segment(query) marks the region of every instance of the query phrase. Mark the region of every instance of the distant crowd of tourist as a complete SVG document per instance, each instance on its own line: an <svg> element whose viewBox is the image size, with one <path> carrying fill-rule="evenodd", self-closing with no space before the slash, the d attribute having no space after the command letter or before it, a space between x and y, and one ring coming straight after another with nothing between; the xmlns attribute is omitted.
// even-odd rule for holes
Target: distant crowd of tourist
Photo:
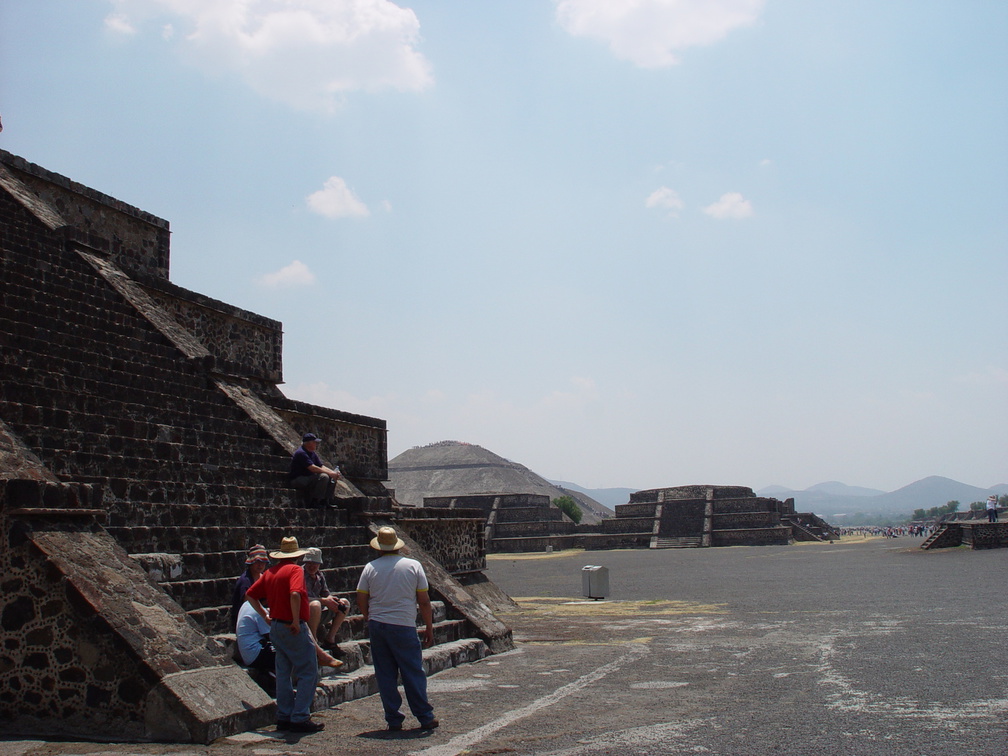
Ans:
<svg viewBox="0 0 1008 756"><path fill-rule="evenodd" d="M842 527L838 529L842 536L855 536L859 535L866 538L870 536L881 536L887 538L895 538L903 536L925 537L934 531L935 525L905 525L903 526L868 526Z"/></svg>

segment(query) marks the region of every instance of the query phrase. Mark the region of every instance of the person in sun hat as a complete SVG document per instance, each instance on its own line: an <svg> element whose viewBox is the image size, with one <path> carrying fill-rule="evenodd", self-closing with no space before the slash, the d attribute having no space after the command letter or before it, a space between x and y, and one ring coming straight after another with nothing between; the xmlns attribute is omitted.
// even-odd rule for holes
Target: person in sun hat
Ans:
<svg viewBox="0 0 1008 756"><path fill-rule="evenodd" d="M258 579L269 564L269 558L265 547L260 544L255 544L249 549L244 571L236 580L232 596L232 606L230 616L232 630L236 628L239 612L244 602L247 589Z"/></svg>
<svg viewBox="0 0 1008 756"><path fill-rule="evenodd" d="M334 494L337 482L341 476L338 468L332 469L323 464L317 452L318 445L321 439L313 433L304 434L301 445L292 455L288 477L289 483L300 492L310 506L325 506L334 504Z"/></svg>
<svg viewBox="0 0 1008 756"><path fill-rule="evenodd" d="M308 626L309 602L300 560L309 550L300 547L296 538L291 536L282 538L281 548L268 554L275 562L247 591L246 598L255 610L270 622L270 637L276 653L277 729L303 733L311 733L321 731L325 725L310 720L310 712L318 676L315 643ZM263 599L268 603L269 613L262 605Z"/></svg>
<svg viewBox="0 0 1008 756"><path fill-rule="evenodd" d="M996 495L992 494L988 498L986 504L986 509L989 522L998 522L998 499Z"/></svg>
<svg viewBox="0 0 1008 756"><path fill-rule="evenodd" d="M386 721L390 731L401 730L404 716L400 711L402 698L398 690L397 679L401 676L409 708L424 730L433 730L439 723L427 698L427 679L423 668L422 647L416 626L417 606L424 624L423 647L430 647L434 641L432 611L426 575L420 562L399 554L405 545L392 527L381 527L369 545L382 554L364 566L357 588L357 603L368 629L373 666Z"/></svg>
<svg viewBox="0 0 1008 756"><path fill-rule="evenodd" d="M328 588L325 577L321 570L322 560L322 553L320 548L309 548L304 560L305 583L308 592L310 613L309 626L321 646L330 647L335 645L337 632L345 620L350 608L349 600L332 595ZM328 611L332 617L325 639L320 638L318 630L322 622L324 609Z"/></svg>

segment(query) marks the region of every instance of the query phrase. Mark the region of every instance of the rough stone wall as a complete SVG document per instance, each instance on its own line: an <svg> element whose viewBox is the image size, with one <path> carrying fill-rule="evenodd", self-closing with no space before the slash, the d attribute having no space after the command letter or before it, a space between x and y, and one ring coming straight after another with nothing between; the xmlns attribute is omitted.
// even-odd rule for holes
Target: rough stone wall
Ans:
<svg viewBox="0 0 1008 756"><path fill-rule="evenodd" d="M653 514L649 517L641 517L635 518L623 517L611 518L604 520L600 523L600 529L602 533L612 534L621 533L637 533L646 532L650 533L653 530L654 518Z"/></svg>
<svg viewBox="0 0 1008 756"><path fill-rule="evenodd" d="M962 543L968 545L973 549L998 548L1008 547L1008 522L989 523L984 521L974 523L960 523L962 535Z"/></svg>
<svg viewBox="0 0 1008 756"><path fill-rule="evenodd" d="M495 527L494 538L520 537L554 535L561 535L573 533L575 529L574 523L570 521L547 521L537 520L535 521L509 522L498 522Z"/></svg>
<svg viewBox="0 0 1008 756"><path fill-rule="evenodd" d="M672 504L668 503L663 505L659 530L659 535L665 537L687 537L702 536L704 528L705 501L693 501L687 502L676 502Z"/></svg>
<svg viewBox="0 0 1008 756"><path fill-rule="evenodd" d="M482 523L481 519L458 518L455 511L447 510L442 517L409 518L407 510L403 509L398 511L406 515L396 521L416 543L453 575L486 569L485 555L486 551Z"/></svg>
<svg viewBox="0 0 1008 756"><path fill-rule="evenodd" d="M712 532L712 546L761 545L788 545L791 535L791 528L784 526L779 527L731 530L716 530Z"/></svg>
<svg viewBox="0 0 1008 756"><path fill-rule="evenodd" d="M128 656L97 615L87 616L81 597L69 592L63 578L24 540L0 551L3 596L0 622L5 639L0 656L0 722L18 723L17 732L53 736L91 730L126 739L143 738L145 713L143 703L152 681L138 676L135 659ZM0 526L5 534L10 532L10 518L0 516Z"/></svg>
<svg viewBox="0 0 1008 756"><path fill-rule="evenodd" d="M6 151L0 150L0 161L39 199L57 212L67 224L86 234L95 234L108 241L110 253L117 262L128 269L167 279L169 267L169 246L170 238L168 222L113 198L46 170Z"/></svg>
<svg viewBox="0 0 1008 756"><path fill-rule="evenodd" d="M280 323L155 279L145 279L146 290L181 326L190 332L218 358L217 365L229 367L232 374L257 378L274 384L282 382L282 327Z"/></svg>
<svg viewBox="0 0 1008 756"><path fill-rule="evenodd" d="M780 519L776 512L738 512L720 513L715 511L713 518L713 526L715 530L728 529L741 529L775 527L781 526Z"/></svg>

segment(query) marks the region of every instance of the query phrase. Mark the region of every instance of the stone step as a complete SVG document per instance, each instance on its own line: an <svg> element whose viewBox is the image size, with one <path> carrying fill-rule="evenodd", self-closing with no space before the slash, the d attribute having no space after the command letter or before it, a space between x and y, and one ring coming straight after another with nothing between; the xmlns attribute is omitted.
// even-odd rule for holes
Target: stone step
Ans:
<svg viewBox="0 0 1008 756"><path fill-rule="evenodd" d="M187 610L211 606L230 601L236 578L231 576L203 579L175 580L160 583L166 593ZM330 590L337 594L354 591L364 563L325 569L327 584Z"/></svg>
<svg viewBox="0 0 1008 756"><path fill-rule="evenodd" d="M132 553L131 557L137 560L155 582L229 577L233 582L245 569L246 549L225 551L176 554L160 553ZM367 544L331 546L323 548L323 572L327 577L330 567L352 564L365 564L375 552Z"/></svg>
<svg viewBox="0 0 1008 756"><path fill-rule="evenodd" d="M129 553L147 554L156 553L180 554L189 553L207 553L213 551L242 551L257 543L265 545L268 550L274 550L284 537L293 535L306 546L316 546L324 549L337 546L358 545L366 542L367 529L356 526L346 526L341 523L306 525L284 523L272 526L242 525L212 527L132 526L117 526L106 528Z"/></svg>
<svg viewBox="0 0 1008 756"><path fill-rule="evenodd" d="M332 707L342 703L378 693L373 667L368 664L346 674L327 677L321 681L317 689L312 709L316 711ZM482 640L474 638L466 638L436 645L423 651L424 669L428 676L462 664L475 662L489 655L489 650Z"/></svg>
<svg viewBox="0 0 1008 756"><path fill-rule="evenodd" d="M654 539L652 548L656 549L679 548L698 548L702 546L702 537L660 537Z"/></svg>
<svg viewBox="0 0 1008 756"><path fill-rule="evenodd" d="M219 644L224 644L229 650L229 655L233 656L235 636L227 619L231 606L221 606L186 612L209 637ZM443 601L431 600L435 636L435 642L446 642L466 637L469 630L468 621L464 619L449 619L448 614L448 607ZM366 629L361 615L356 612L355 596L343 595L351 600L353 605L351 611L338 632L337 640L342 650L345 643L364 641L364 645L359 647L364 649L362 659L370 663L369 650L366 645ZM223 616L223 625L216 621ZM418 627L422 626L418 613Z"/></svg>

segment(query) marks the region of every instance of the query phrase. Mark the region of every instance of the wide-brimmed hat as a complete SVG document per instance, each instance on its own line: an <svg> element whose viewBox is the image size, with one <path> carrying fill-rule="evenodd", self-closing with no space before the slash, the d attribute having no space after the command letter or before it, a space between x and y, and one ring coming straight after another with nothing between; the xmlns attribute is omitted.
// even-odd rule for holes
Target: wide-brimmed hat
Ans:
<svg viewBox="0 0 1008 756"><path fill-rule="evenodd" d="M397 535L394 529L390 527L381 527L378 531L377 536L370 541L370 546L377 550L385 552L396 551L404 548L405 544Z"/></svg>
<svg viewBox="0 0 1008 756"><path fill-rule="evenodd" d="M308 553L308 549L300 549L296 537L283 537L280 550L272 552L268 555L273 559L291 559L303 556Z"/></svg>
<svg viewBox="0 0 1008 756"><path fill-rule="evenodd" d="M260 544L255 544L249 549L247 558L245 563L248 565L258 561L269 562L269 558L265 547Z"/></svg>
<svg viewBox="0 0 1008 756"><path fill-rule="evenodd" d="M312 562L320 564L323 562L321 549L316 547L309 547L305 556L305 562Z"/></svg>

